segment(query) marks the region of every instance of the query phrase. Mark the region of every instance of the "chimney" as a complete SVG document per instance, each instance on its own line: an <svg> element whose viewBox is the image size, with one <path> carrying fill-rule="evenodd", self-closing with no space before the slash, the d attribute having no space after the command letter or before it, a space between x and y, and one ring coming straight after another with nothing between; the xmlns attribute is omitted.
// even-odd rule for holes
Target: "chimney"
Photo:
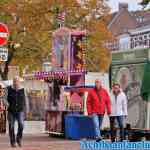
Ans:
<svg viewBox="0 0 150 150"><path fill-rule="evenodd" d="M123 9L127 9L128 11L128 3L119 3L119 11Z"/></svg>

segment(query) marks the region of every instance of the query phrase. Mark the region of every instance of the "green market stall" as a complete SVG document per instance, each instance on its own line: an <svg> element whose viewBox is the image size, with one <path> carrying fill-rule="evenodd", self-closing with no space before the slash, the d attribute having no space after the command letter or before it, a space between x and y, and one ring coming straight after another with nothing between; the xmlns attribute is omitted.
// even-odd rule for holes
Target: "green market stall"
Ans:
<svg viewBox="0 0 150 150"><path fill-rule="evenodd" d="M150 129L150 120L149 109L150 111L149 101L145 101L147 100L142 96L140 96L144 93L145 87L145 77L147 73L146 69L149 64L150 56L150 49L138 49L134 50L130 50L118 51L112 53L112 63L110 71L110 79L111 85L115 82L116 82L120 83L122 90L126 93L128 100L128 116L126 122L131 124L132 128L149 129ZM150 83L147 87L149 86L149 90L150 88Z"/></svg>

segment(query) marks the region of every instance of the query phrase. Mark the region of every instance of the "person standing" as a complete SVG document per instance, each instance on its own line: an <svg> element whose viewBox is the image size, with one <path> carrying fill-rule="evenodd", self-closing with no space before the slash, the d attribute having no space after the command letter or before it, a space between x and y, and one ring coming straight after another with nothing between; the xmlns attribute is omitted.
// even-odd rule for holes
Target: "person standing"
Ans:
<svg viewBox="0 0 150 150"><path fill-rule="evenodd" d="M97 115L99 120L99 128L101 129L103 119L105 112L106 108L107 110L107 114L110 115L111 113L111 107L110 98L108 92L103 88L100 80L96 79L95 82L95 86L89 93L87 99L87 109L88 115ZM99 137L97 137L97 141L99 141L103 138L101 138L101 133ZM97 126L96 124L95 126Z"/></svg>
<svg viewBox="0 0 150 150"><path fill-rule="evenodd" d="M15 77L13 80L13 85L8 87L7 88L8 93L7 97L8 105L8 117L9 131L10 143L12 147L16 147L16 141L19 147L23 146L22 145L22 140L24 124L25 113L26 105L25 96L25 92L24 88L21 87L19 77ZM18 129L17 136L15 136L15 130L14 132L15 126L15 121L19 122L18 123Z"/></svg>
<svg viewBox="0 0 150 150"><path fill-rule="evenodd" d="M6 91L4 86L1 82L0 84L0 122L1 120L0 129L0 133L5 133L6 131L6 112L7 100L6 102L7 91Z"/></svg>
<svg viewBox="0 0 150 150"><path fill-rule="evenodd" d="M115 142L116 138L116 132L114 126L115 126L115 122L116 120L118 124L120 129L120 141L123 141L124 139L124 119L127 115L127 98L125 94L121 89L119 84L115 84L112 86L111 101L111 107L112 105L111 109L112 111L110 115L110 121L111 137L111 141L114 142Z"/></svg>
<svg viewBox="0 0 150 150"><path fill-rule="evenodd" d="M5 92L1 84L0 85L0 113L2 113L5 109L5 104L4 106L5 102L4 104L5 100Z"/></svg>

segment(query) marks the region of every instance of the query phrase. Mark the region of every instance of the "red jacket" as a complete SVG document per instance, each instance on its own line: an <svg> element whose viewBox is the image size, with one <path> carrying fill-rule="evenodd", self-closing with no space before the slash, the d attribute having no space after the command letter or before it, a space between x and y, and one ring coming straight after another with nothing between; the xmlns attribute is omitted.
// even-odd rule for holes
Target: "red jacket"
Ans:
<svg viewBox="0 0 150 150"><path fill-rule="evenodd" d="M104 115L105 113L105 108L107 108L107 113L110 114L111 112L111 105L110 98L106 90L102 88L98 91L101 98L101 99L100 101L97 95L95 87L93 90L92 88L91 92L90 90L87 98L87 111L89 115L94 114L92 113L100 114Z"/></svg>

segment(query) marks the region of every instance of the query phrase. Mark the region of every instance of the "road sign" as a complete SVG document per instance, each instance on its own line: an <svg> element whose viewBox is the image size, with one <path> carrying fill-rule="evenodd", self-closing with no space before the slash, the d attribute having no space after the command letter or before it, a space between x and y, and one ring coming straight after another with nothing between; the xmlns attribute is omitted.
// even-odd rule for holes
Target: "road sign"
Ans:
<svg viewBox="0 0 150 150"><path fill-rule="evenodd" d="M0 23L0 46L2 46L6 44L7 44L7 42L9 35L9 31L6 25L2 23Z"/></svg>
<svg viewBox="0 0 150 150"><path fill-rule="evenodd" d="M7 61L8 57L8 49L3 47L0 47L0 61Z"/></svg>

